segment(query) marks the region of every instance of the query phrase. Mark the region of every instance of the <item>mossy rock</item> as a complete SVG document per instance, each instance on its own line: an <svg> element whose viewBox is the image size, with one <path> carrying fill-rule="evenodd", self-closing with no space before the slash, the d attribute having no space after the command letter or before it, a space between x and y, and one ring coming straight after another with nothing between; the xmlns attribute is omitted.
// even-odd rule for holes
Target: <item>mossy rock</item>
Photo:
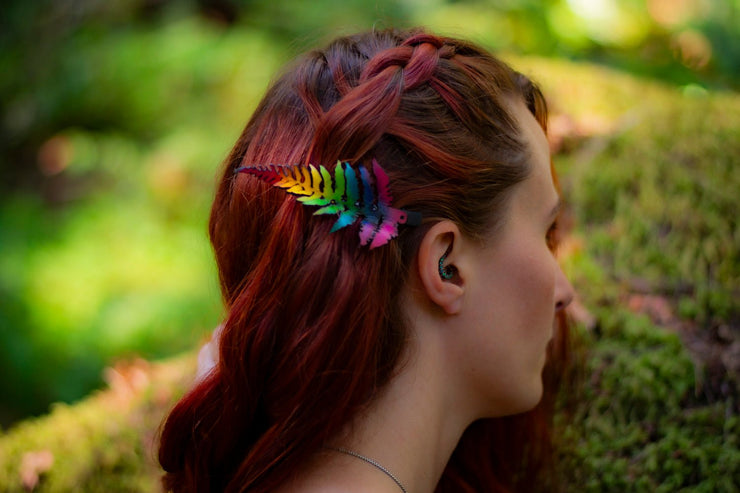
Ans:
<svg viewBox="0 0 740 493"><path fill-rule="evenodd" d="M155 460L157 431L161 421L167 411L193 381L195 362L194 354L161 363L151 364L141 360L107 369L106 376L111 388L98 392L75 405L57 404L48 415L20 423L0 437L0 490L11 492L17 491L62 492L78 491L95 492L140 492L157 491L161 471Z"/></svg>
<svg viewBox="0 0 740 493"><path fill-rule="evenodd" d="M734 492L740 481L740 419L724 401L709 403L697 401L694 365L677 335L655 326L647 317L616 309L609 327L602 336L592 341L584 378L575 412L558 416L562 442L560 452L562 483L586 492L658 491L662 492L689 491Z"/></svg>
<svg viewBox="0 0 740 493"><path fill-rule="evenodd" d="M635 78L606 68L538 59L514 59L511 63L540 80L552 104L555 139L564 129L557 127L564 117L571 122L566 131L578 144L562 150L555 157L556 166L561 170L565 199L571 206L580 232L590 240L584 245L614 281L641 285L642 290L665 293L682 302L682 314L704 325L738 324L740 320L740 230L738 223L740 176L736 171L740 161L740 94L703 92L691 87L681 89Z"/></svg>
<svg viewBox="0 0 740 493"><path fill-rule="evenodd" d="M729 357L733 341L740 344L740 233L737 220L739 176L734 172L740 159L740 96L733 93L705 93L695 88L677 88L636 78L602 67L531 58L511 58L512 65L540 81L551 107L551 135L565 200L575 226L564 243L564 265L584 303L596 319L595 330L586 335L589 350L576 412L558 416L563 430L562 479L567 491L735 491L740 481L740 467L737 374ZM718 391L709 399L706 394L705 365L722 365ZM710 356L723 361L706 361L708 355L686 350L687 330L712 349ZM634 313L633 299L646 298L662 310L661 316ZM716 342L716 327L723 326L727 340Z"/></svg>

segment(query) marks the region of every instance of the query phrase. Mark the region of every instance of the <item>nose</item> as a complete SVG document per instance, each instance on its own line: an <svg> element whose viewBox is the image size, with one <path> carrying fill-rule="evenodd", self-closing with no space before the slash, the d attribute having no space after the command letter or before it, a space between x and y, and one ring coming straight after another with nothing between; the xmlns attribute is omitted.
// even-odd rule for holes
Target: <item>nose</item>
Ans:
<svg viewBox="0 0 740 493"><path fill-rule="evenodd" d="M572 302L574 295L574 289L562 270L562 269L559 265L557 269L555 285L555 308L557 312L563 310Z"/></svg>

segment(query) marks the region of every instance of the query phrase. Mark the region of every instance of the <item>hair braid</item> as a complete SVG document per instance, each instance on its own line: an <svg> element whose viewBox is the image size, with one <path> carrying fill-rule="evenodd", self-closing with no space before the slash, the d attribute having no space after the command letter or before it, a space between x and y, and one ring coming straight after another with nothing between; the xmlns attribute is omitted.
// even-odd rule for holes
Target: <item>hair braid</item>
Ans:
<svg viewBox="0 0 740 493"><path fill-rule="evenodd" d="M407 39L403 44L380 51L365 64L355 87L349 88L347 78L338 62L322 53L326 65L330 69L338 93L343 96L318 121L313 144L306 161L326 162L338 159L358 160L372 148L393 123L404 93L429 83L432 87L452 96L455 92L435 78L440 58L451 58L455 52L454 47L446 45L443 39L426 34L418 34ZM326 155L326 147L342 150L340 156Z"/></svg>

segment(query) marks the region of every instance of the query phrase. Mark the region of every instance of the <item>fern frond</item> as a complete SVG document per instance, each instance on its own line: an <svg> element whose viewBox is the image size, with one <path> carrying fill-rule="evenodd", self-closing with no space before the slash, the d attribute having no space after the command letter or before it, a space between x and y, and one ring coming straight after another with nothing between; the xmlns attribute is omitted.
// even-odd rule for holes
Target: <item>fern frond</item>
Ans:
<svg viewBox="0 0 740 493"><path fill-rule="evenodd" d="M407 223L409 216L407 212L391 207L392 198L389 187L389 177L374 159L372 165L372 176L367 168L359 165L359 173L348 163L337 162L332 174L322 165L260 165L240 167L235 172L250 174L299 198L296 199L305 205L321 207L313 215L338 214L337 219L330 232L335 232L360 220L360 229L359 233L361 245L369 245L371 249L381 246L397 236L399 224Z"/></svg>

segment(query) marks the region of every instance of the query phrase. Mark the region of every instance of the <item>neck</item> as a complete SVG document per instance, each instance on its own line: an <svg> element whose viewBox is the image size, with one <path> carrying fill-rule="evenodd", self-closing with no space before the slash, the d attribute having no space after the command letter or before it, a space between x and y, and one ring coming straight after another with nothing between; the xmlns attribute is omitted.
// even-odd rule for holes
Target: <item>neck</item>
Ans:
<svg viewBox="0 0 740 493"><path fill-rule="evenodd" d="M461 381L455 379L457 364L450 348L450 338L456 335L454 327L436 322L421 309L412 309L405 314L410 322L410 338L396 373L364 411L360 413L320 452L307 461L294 477L279 489L279 493L310 492L377 492L398 493L402 490L386 473L366 461L336 450L341 449L354 452L379 464L397 479L408 493L432 493L464 431L478 417L475 413L477 408Z"/></svg>
<svg viewBox="0 0 740 493"><path fill-rule="evenodd" d="M411 342L406 361L384 391L348 428L345 434L336 441L335 445L369 457L381 464L395 475L408 491L416 493L433 492L452 453L465 429L473 419L463 414L464 407L451 391L440 358L444 358L443 347L435 348L435 344L425 344L423 353L419 345ZM388 481L389 491L399 491L396 486ZM358 461L353 468L368 466Z"/></svg>

